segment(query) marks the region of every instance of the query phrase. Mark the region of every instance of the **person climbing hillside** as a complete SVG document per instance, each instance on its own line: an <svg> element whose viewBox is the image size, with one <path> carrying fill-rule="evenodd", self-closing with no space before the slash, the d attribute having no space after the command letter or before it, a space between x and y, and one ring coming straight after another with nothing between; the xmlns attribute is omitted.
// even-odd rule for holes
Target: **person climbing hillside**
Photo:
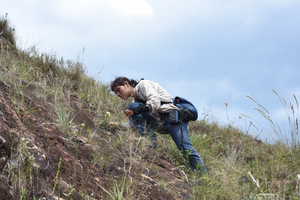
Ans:
<svg viewBox="0 0 300 200"><path fill-rule="evenodd" d="M188 156L189 161L191 168L195 171L207 174L207 172L203 161L199 154L193 147L190 140L188 130L188 122L181 120L180 123L169 123L174 118L170 114L172 110L176 111L184 110L174 105L172 96L163 88L157 83L147 80L141 80L138 82L132 79L129 79L125 77L118 77L113 81L111 83L111 90L119 97L124 100L126 100L131 97L133 98L133 102L130 103L124 113L129 118L132 123L142 135L149 137L152 142L152 147L156 147L157 138L155 132L163 134L170 134L178 149Z"/></svg>

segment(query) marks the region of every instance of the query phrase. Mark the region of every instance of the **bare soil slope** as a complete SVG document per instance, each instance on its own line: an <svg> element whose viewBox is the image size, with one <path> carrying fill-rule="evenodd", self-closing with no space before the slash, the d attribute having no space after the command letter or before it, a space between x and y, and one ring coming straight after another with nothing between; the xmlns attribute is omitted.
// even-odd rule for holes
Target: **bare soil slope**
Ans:
<svg viewBox="0 0 300 200"><path fill-rule="evenodd" d="M24 91L22 96L14 93L12 86L6 85L0 81L0 195L0 200L20 199L21 189L24 188L27 200L42 197L42 199L81 199L85 192L85 199L106 199L110 196L101 188L105 188L108 192L113 193L113 187L124 184L124 194L131 199L188 199L192 197L192 190L182 179L182 173L176 167L164 154L163 150L148 148L139 160L130 159L130 153L127 148L121 145L117 146L111 142L114 137L118 137L118 131L95 127L93 120L97 113L87 112L88 105L83 103L75 96L71 96L70 101L74 111L72 115L74 125L73 129L79 133L71 139L63 134L53 123L53 117L57 117L51 99L41 99L35 96L35 92L41 89L33 85L29 85ZM25 105L31 112L26 112L12 103L11 98L22 98ZM88 129L98 132L92 142L88 142L86 135ZM16 173L22 169L24 173L21 180L15 180L16 176L12 172ZM85 127L80 125L85 123Z"/></svg>

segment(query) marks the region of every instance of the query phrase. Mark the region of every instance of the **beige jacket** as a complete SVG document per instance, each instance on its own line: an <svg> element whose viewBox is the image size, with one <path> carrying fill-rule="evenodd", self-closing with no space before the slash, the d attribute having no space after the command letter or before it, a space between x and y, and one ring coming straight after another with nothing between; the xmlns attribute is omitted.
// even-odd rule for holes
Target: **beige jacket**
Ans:
<svg viewBox="0 0 300 200"><path fill-rule="evenodd" d="M173 98L168 92L157 83L147 80L141 80L136 86L136 93L137 97L144 101L146 101L146 104L149 108L149 114L157 120L160 120L161 118L159 114L160 113L168 113L172 110L180 110L179 108L174 105L172 100ZM161 104L161 102L171 102L168 104Z"/></svg>

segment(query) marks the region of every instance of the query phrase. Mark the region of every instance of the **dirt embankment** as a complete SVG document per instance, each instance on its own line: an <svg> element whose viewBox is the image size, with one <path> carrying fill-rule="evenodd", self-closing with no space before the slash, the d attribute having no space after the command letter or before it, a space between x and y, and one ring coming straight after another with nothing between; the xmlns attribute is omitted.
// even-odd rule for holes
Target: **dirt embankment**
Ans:
<svg viewBox="0 0 300 200"><path fill-rule="evenodd" d="M70 100L73 110L72 114L75 131L82 132L82 137L66 137L53 123L53 117L57 117L50 100L41 99L35 96L35 91L40 89L33 85L28 85L22 95L13 93L14 89L0 81L0 195L0 199L20 199L20 195L25 195L27 200L42 197L41 199L81 199L85 192L85 199L105 199L109 197L103 188L112 193L114 187L124 188L124 194L132 199L188 199L192 197L192 190L182 179L182 174L170 161L164 154L162 150L148 148L140 160L130 159L129 154L124 147L115 147L110 138L116 137L118 133L113 131L109 132L105 129L98 128L92 142L88 142L86 134L88 129L92 131L96 130L93 120L95 113L86 111L87 106L81 103L76 96L71 96ZM18 107L12 99L20 98L27 110ZM81 127L82 122L86 127Z"/></svg>

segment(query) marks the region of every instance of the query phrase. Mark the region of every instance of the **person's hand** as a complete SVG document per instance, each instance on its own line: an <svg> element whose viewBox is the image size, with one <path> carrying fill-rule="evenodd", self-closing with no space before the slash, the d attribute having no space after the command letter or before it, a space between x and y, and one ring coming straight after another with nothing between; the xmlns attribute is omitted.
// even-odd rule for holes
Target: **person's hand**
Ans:
<svg viewBox="0 0 300 200"><path fill-rule="evenodd" d="M119 124L116 122L107 122L108 125L113 125L117 126Z"/></svg>
<svg viewBox="0 0 300 200"><path fill-rule="evenodd" d="M124 111L124 114L128 117L129 117L133 116L133 111L128 109Z"/></svg>

